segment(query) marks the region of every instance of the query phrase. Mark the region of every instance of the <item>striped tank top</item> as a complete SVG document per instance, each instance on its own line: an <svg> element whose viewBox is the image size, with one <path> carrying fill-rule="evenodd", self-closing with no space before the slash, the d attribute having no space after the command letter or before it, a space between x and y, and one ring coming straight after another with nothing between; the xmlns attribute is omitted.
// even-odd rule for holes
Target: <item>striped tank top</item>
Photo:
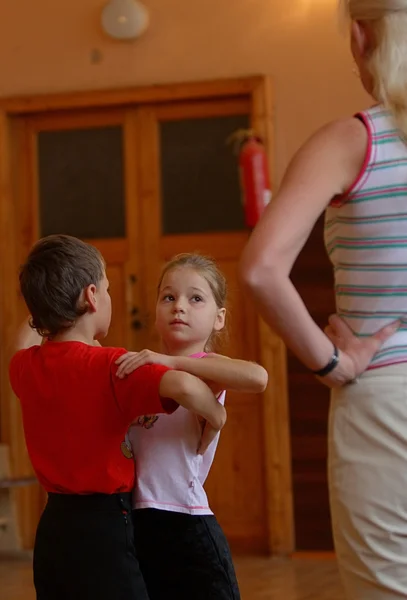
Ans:
<svg viewBox="0 0 407 600"><path fill-rule="evenodd" d="M332 201L325 214L325 244L334 269L337 314L344 319L357 336L368 336L394 320L401 319L401 327L384 345L375 356L369 368L376 368L407 361L407 144L401 139L391 114L380 105L356 115L365 123L369 137L368 150L360 175L350 190L343 196Z"/></svg>

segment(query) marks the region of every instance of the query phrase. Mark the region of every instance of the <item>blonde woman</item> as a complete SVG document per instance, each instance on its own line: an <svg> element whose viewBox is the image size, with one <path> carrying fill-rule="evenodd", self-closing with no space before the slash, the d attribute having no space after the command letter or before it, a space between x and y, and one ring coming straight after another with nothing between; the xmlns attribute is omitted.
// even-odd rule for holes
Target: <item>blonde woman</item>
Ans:
<svg viewBox="0 0 407 600"><path fill-rule="evenodd" d="M254 232L242 257L241 270L243 279L264 318L308 368L333 388L329 432L329 471L332 518L336 550L348 598L355 600L394 600L407 597L407 0L351 0L340 3L350 22L351 50L364 88L374 99L374 106L353 117L331 123L316 132L297 154L288 169L278 194ZM326 247L334 267L337 313L326 335L315 324L289 278L291 268L322 211L326 211L325 236Z"/></svg>

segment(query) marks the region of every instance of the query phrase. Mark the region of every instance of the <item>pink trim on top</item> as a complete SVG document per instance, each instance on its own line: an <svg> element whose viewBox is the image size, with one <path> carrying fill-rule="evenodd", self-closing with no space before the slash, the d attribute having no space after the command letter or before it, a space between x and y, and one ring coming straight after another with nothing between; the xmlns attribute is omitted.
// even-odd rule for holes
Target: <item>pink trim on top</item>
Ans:
<svg viewBox="0 0 407 600"><path fill-rule="evenodd" d="M366 182L370 174L366 172L371 161L373 150L373 143L374 127L371 119L369 113L365 112L355 114L353 118L357 118L362 121L366 128L368 135L368 144L365 157L360 171L356 179L344 193L335 197L329 204L331 206L337 208L346 203L352 193L354 193L358 187L362 187Z"/></svg>
<svg viewBox="0 0 407 600"><path fill-rule="evenodd" d="M143 504L149 504L151 505L153 503L159 505L165 506L170 506L188 509L195 510L205 510L209 509L209 505L203 506L198 506L182 504L170 502L160 502L156 500L152 500L142 499L141 500L137 500L136 505Z"/></svg>

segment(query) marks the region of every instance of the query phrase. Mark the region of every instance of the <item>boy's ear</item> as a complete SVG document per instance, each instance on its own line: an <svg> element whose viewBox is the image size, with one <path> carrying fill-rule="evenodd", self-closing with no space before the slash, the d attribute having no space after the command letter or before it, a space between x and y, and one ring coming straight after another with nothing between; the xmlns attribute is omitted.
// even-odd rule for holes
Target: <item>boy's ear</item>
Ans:
<svg viewBox="0 0 407 600"><path fill-rule="evenodd" d="M96 291L96 287L93 283L84 289L82 293L83 298L83 305L91 312L96 312L97 308Z"/></svg>

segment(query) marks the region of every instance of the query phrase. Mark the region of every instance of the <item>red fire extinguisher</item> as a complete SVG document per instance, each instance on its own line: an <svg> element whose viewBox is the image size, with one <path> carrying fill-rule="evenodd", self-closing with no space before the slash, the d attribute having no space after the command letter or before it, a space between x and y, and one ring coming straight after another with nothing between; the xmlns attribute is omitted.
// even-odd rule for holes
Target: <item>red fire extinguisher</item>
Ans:
<svg viewBox="0 0 407 600"><path fill-rule="evenodd" d="M242 198L245 214L245 220L246 224L249 228L253 228L257 224L272 196L267 154L261 138L252 130L239 130L229 138L237 144L239 156L239 164Z"/></svg>

